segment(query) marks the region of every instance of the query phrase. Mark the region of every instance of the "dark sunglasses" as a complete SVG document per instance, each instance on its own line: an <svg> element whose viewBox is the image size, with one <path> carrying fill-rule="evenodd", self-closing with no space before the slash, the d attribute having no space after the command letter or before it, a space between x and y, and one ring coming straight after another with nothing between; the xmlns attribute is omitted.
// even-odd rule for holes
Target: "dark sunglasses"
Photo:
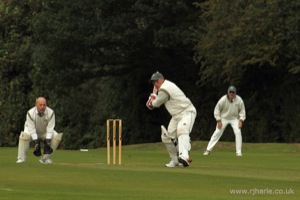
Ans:
<svg viewBox="0 0 300 200"><path fill-rule="evenodd" d="M229 93L233 93L234 94L236 92L230 91L229 92Z"/></svg>

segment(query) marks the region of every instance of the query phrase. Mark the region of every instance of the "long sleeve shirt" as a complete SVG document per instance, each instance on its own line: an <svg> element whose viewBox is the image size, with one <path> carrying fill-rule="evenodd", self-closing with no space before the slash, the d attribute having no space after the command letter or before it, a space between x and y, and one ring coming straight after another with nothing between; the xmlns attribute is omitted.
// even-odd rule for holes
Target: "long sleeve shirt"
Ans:
<svg viewBox="0 0 300 200"><path fill-rule="evenodd" d="M46 134L53 135L54 131L55 123L55 115L53 110L48 107L47 106L44 113L42 117L38 115L38 111L36 107L33 107L27 112L25 125L24 126L24 132L29 133L32 137L32 135L36 134L40 136L42 135L45 136Z"/></svg>
<svg viewBox="0 0 300 200"><path fill-rule="evenodd" d="M241 97L237 95L236 96L231 102L225 94L224 96L220 98L220 99L216 105L214 111L214 116L217 121L219 121L222 119L229 119L227 120L238 119L244 121L246 118L246 113L244 103Z"/></svg>
<svg viewBox="0 0 300 200"><path fill-rule="evenodd" d="M159 89L158 92L157 98L151 104L155 107L160 107L163 103L170 114L172 117L177 116L185 113L186 112L195 112L196 114L196 110L189 98L186 97L186 96L179 87L172 82L167 80L166 79Z"/></svg>

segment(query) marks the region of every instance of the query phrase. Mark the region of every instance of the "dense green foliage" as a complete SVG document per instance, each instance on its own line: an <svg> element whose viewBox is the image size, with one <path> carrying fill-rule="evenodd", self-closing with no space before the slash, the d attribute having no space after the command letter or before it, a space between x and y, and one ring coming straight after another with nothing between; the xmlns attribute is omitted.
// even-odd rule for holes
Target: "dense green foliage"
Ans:
<svg viewBox="0 0 300 200"><path fill-rule="evenodd" d="M0 146L15 146L20 132L23 128L26 111L32 107L37 96L45 96L48 100L48 105L55 110L57 121L56 130L64 133L62 147L68 149L77 149L81 147L93 148L105 145L105 121L109 118L123 118L123 143L128 144L160 141L160 124L167 125L170 118L165 109L147 110L145 103L153 87L147 82L152 73L158 70L181 88L197 107L198 114L191 138L207 140L214 129L215 123L212 113L217 100L224 94L229 84L236 84L239 94L244 99L247 111L247 119L243 132L245 141L254 142L300 142L300 129L298 125L300 109L299 102L300 91L299 78L300 67L299 54L299 1L291 1L287 3L280 1L220 1L216 0L192 2L188 0L90 0L85 1L75 0L52 1L46 0L1 0L0 7ZM223 140L232 140L231 128L223 136Z"/></svg>
<svg viewBox="0 0 300 200"><path fill-rule="evenodd" d="M247 121L245 138L250 141L293 142L299 142L300 136L300 127L297 125L300 119L300 108L299 104L300 86L299 72L300 66L300 49L299 51L300 37L299 27L300 21L300 17L299 13L300 5L299 1L291 1L288 3L281 1L219 1L209 1L203 4L198 5L202 12L200 19L201 24L196 35L200 39L196 48L197 55L196 60L201 63L199 84L205 86L209 84L217 88L224 83L230 83L238 86L239 90L238 92L244 99L247 110Z"/></svg>

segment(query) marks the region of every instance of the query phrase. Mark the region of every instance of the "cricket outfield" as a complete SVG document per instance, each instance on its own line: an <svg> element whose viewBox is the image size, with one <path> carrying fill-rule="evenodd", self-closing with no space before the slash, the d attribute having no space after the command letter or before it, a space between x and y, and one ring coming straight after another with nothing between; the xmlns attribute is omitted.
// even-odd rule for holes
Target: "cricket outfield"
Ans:
<svg viewBox="0 0 300 200"><path fill-rule="evenodd" d="M88 151L57 150L53 158L54 163L47 165L40 164L37 158L32 155L32 147L28 153L28 160L22 164L16 164L17 148L0 148L0 200L35 200L39 199L46 200L72 200L83 199L90 200L119 199L130 200L181 199L194 200L203 199L207 200L224 199L232 200L239 199L266 199L279 200L300 199L300 144L261 144L243 143L243 157L236 157L234 152L235 144L228 142L219 142L210 156L202 156L202 154L208 142L192 142L192 149L191 154L193 161L189 167L166 168L164 164L170 161L162 143L143 144L123 146L122 165L106 165L106 148L93 149Z"/></svg>

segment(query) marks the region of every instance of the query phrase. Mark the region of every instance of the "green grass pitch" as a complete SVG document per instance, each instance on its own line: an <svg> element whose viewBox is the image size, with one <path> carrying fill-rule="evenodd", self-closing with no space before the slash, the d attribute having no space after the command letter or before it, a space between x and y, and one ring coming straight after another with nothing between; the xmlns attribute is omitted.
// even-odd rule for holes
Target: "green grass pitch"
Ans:
<svg viewBox="0 0 300 200"><path fill-rule="evenodd" d="M106 148L93 149L86 152L82 151L57 150L53 156L54 164L44 165L39 163L38 158L34 157L30 148L26 163L16 165L17 148L0 148L0 200L35 200L39 199L46 200L77 200L81 199L90 200L116 199L133 200L170 200L182 199L193 200L199 199L212 200L218 199L220 200L251 199L279 200L300 199L300 144L257 144L243 143L243 157L235 157L235 144L230 142L219 142L209 157L202 154L208 142L194 141L192 145L191 157L193 161L189 167L166 168L164 164L170 161L162 143L143 144L123 146L122 165L106 165Z"/></svg>

